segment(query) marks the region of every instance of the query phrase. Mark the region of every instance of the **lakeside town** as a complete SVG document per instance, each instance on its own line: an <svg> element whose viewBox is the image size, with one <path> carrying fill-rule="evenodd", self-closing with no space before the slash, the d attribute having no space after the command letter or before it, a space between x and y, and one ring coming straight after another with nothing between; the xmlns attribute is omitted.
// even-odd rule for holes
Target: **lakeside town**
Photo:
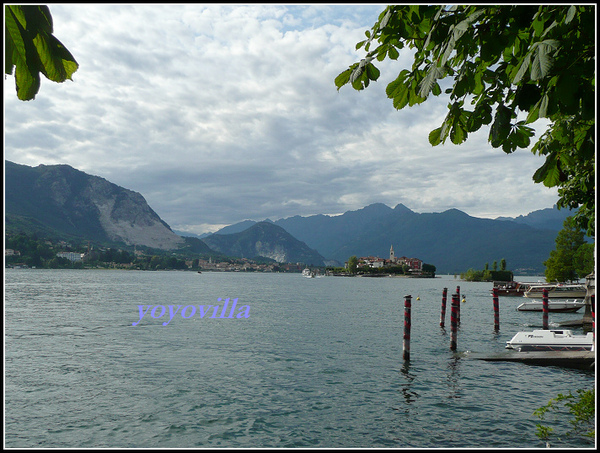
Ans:
<svg viewBox="0 0 600 453"><path fill-rule="evenodd" d="M5 267L10 268L64 268L79 269L94 268L144 270L183 270L227 272L301 272L308 267L303 263L279 263L267 258L253 259L215 256L190 258L165 254L159 255L143 250L135 249L131 252L121 249L113 249L108 247L76 246L64 240L55 241L34 238L23 235L17 235L9 240L7 245L14 247L5 249ZM424 264L421 259L396 256L392 245L388 259L375 256L351 257L342 268L311 266L318 274L333 275L357 275L372 276L399 275L425 277L435 275L435 266Z"/></svg>
<svg viewBox="0 0 600 453"><path fill-rule="evenodd" d="M23 234L7 237L7 247L5 251L5 268L25 268L110 269L150 270L183 270L229 272L301 272L305 266L301 263L279 263L266 258L253 260L245 258L238 258L218 256L194 257L170 254L156 254L151 251L135 249L131 251L106 247L99 247L75 245L65 241L53 241L46 239L38 239Z"/></svg>

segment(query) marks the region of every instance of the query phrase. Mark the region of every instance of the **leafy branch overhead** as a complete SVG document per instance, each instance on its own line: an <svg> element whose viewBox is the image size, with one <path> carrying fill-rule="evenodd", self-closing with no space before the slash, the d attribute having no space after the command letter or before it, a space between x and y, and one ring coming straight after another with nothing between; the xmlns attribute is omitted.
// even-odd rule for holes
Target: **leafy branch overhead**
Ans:
<svg viewBox="0 0 600 453"><path fill-rule="evenodd" d="M72 55L57 38L53 36L53 27L51 14L47 6L33 5L5 5L5 74L14 74L17 94L19 100L33 100L40 89L40 73L50 80L59 83L72 78L73 73L78 69L78 64Z"/></svg>
<svg viewBox="0 0 600 453"><path fill-rule="evenodd" d="M558 187L560 207L579 208L576 221L593 236L595 224L595 5L500 6L486 5L459 6L393 5L384 10L371 30L365 32L367 40L359 42L355 48L367 51L365 58L352 65L334 80L338 90L347 83L357 90L364 90L381 75L374 63L385 59L398 60L401 49L408 48L414 52L412 68L402 68L396 79L387 84L386 92L396 109L401 109L423 103L431 96L447 95L449 99L447 114L442 124L429 133L429 142L435 146L450 141L455 144L464 143L469 134L489 125L488 143L508 153L530 146L534 131L529 125L541 118L549 119L550 124L545 132L531 148L533 153L545 156L545 162L533 175L534 181L550 187Z"/></svg>

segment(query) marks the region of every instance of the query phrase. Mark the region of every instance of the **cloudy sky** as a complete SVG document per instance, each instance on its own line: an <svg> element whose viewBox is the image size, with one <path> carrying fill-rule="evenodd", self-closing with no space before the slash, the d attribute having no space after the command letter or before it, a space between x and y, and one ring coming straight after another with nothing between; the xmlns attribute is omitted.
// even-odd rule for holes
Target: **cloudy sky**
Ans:
<svg viewBox="0 0 600 453"><path fill-rule="evenodd" d="M193 5L103 5L50 5L56 37L72 52L80 66L72 80L58 85L43 78L40 91L33 102L17 101L13 76L4 77L5 159L25 165L66 164L142 194L154 210L175 230L202 233L247 219L257 220L286 218L294 215L337 214L378 202L394 207L400 202L416 212L440 212L455 207L475 217L518 216L556 204L557 191L532 182L533 173L544 161L525 149L509 155L487 144L487 128L471 136L463 145L430 146L427 133L442 124L448 99L436 98L411 108L396 112L384 89L411 60L409 53L403 53L397 62L379 62L380 80L361 93L346 86L338 92L333 82L336 76L365 54L354 50L385 5Z"/></svg>

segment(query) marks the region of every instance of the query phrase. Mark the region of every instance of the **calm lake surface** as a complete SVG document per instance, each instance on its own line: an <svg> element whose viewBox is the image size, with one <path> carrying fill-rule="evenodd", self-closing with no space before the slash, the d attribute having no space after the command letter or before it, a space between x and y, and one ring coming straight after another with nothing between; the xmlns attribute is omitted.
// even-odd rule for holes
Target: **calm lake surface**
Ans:
<svg viewBox="0 0 600 453"><path fill-rule="evenodd" d="M295 274L218 273L81 270L5 270L5 447L247 447L535 448L545 446L534 433L538 419L532 412L559 394L594 387L595 372L503 362L486 362L469 358L470 353L499 353L516 332L541 327L542 314L516 312L520 299L500 297L500 331L495 333L491 283L469 283L447 276L435 279L326 277L310 279ZM215 319L187 310L185 320L180 312L187 305L220 305L226 299L238 299L234 316L243 305L249 307L249 318ZM462 304L457 353L450 351L450 296L458 284L467 301ZM403 362L404 295L412 294L411 361ZM553 447L594 448L594 444L577 436L551 442ZM149 309L141 322L138 305L165 306L165 316L154 320ZM439 327L442 288L449 288L445 330ZM566 416L548 422L559 433L570 429ZM581 318L581 314L550 314L550 322ZM181 309L170 321L168 304Z"/></svg>

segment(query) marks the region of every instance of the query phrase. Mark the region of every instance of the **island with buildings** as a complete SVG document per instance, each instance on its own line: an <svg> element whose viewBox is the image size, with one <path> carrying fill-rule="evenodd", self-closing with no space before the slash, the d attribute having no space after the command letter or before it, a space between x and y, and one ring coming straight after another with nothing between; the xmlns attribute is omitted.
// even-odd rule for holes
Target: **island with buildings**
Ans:
<svg viewBox="0 0 600 453"><path fill-rule="evenodd" d="M418 277L435 277L436 266L430 264L424 263L421 259L412 257L400 256L396 256L392 245L390 248L389 258L383 258L375 256L370 256L360 257L352 256L346 261L343 269L335 269L330 272L331 275L350 276L370 276L374 277L393 276Z"/></svg>

